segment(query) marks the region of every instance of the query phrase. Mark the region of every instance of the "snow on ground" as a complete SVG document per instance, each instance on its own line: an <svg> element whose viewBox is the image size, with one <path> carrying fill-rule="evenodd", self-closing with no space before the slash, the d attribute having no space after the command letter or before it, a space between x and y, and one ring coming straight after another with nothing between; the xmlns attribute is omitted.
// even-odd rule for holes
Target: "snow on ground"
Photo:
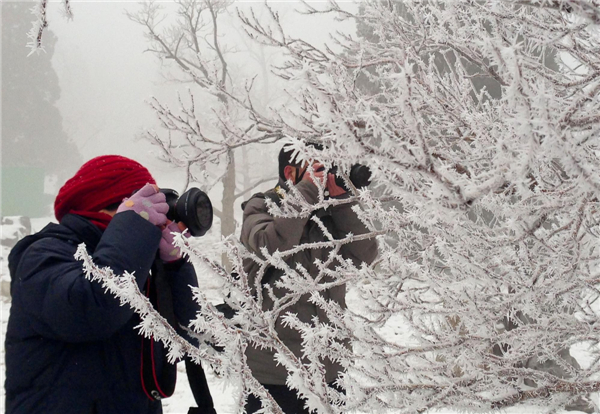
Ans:
<svg viewBox="0 0 600 414"><path fill-rule="evenodd" d="M164 414L187 414L189 407L195 406L194 399L187 382L184 365L180 364L178 368L178 379L176 389L173 396L163 401ZM234 399L235 385L226 384L212 373L209 368L205 367L207 378L213 397L217 414L233 414L237 412ZM4 413L4 380L5 372L4 349L4 340L10 307L10 302L6 289L2 289L0 293L0 340L2 344L0 351L0 381L2 385L0 389L0 412ZM213 280L198 272L199 286L203 288L208 298L212 301L219 302L218 287ZM6 288L9 280L7 265L7 257L10 250L7 246L2 246L0 282L0 288ZM523 406L514 408L499 411L504 414L534 414L542 411L540 407L528 406ZM583 366L589 365L590 357L583 348L576 348L571 351ZM40 230L51 220L48 219L32 220L31 226L33 232ZM17 234L17 230L11 226L2 226L2 238L13 234ZM448 410L435 410L430 414L458 414ZM391 335L395 335L399 331L398 327L388 326ZM352 303L352 295L349 295L348 302L350 307ZM569 414L574 414L577 412L569 412Z"/></svg>

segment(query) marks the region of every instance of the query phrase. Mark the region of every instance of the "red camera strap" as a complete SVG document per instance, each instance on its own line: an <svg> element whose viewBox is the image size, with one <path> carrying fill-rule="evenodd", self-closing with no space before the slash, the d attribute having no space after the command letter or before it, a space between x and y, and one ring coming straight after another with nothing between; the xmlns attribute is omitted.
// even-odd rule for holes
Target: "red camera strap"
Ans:
<svg viewBox="0 0 600 414"><path fill-rule="evenodd" d="M177 372L176 364L172 364L167 361L167 352L162 343L156 341L152 338L142 337L141 368L141 381L143 390L149 399L155 401L170 397L173 393L175 388ZM169 288L162 283L166 283L164 271L161 266L155 264L161 259L157 259L152 269L152 273L148 278L146 286L146 295L150 300L153 305L166 320L173 326L176 322L174 316L172 301ZM157 365L158 360L162 361L162 366L159 373L159 368Z"/></svg>

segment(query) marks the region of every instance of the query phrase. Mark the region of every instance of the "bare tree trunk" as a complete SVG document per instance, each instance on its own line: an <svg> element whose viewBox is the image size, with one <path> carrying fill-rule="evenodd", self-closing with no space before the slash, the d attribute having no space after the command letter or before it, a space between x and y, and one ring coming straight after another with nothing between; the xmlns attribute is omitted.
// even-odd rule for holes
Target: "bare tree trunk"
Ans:
<svg viewBox="0 0 600 414"><path fill-rule="evenodd" d="M224 237L231 235L235 232L235 219L234 215L235 209L236 171L235 158L233 150L229 150L227 159L229 160L227 167L227 171L223 179L222 211L221 218L221 235ZM225 253L222 256L222 264L229 272L231 269L231 265Z"/></svg>
<svg viewBox="0 0 600 414"><path fill-rule="evenodd" d="M249 151L247 147L243 145L242 149L242 153L243 179L243 186L242 191L244 191L248 190L251 185L250 174L250 170Z"/></svg>

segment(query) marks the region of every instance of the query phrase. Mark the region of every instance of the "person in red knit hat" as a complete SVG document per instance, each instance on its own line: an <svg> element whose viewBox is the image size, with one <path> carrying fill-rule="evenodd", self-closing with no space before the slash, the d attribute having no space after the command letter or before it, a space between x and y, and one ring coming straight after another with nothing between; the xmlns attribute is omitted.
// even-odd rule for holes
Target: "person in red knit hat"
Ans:
<svg viewBox="0 0 600 414"><path fill-rule="evenodd" d="M55 200L55 215L59 223L66 214L76 214L87 218L104 230L107 226L111 217L107 217L107 212L117 209L118 205L135 191L140 189L147 184L156 184L155 180L147 169L137 162L122 156L109 155L94 158L83 165L72 178L67 181L60 190Z"/></svg>
<svg viewBox="0 0 600 414"><path fill-rule="evenodd" d="M83 243L97 265L110 267L116 276L128 272L134 275L142 292L149 286L156 269L160 268L168 282L172 299L172 311L181 335L188 336L179 325L187 326L198 309L189 286L197 286L197 278L193 266L183 258L178 248L173 245L173 234L184 230L186 226L167 220L168 205L150 172L135 160L116 155L106 155L89 160L60 189L54 204L57 223L51 223L39 232L23 239L13 248L9 256L12 303L6 336L6 414L31 413L158 414L162 412L161 400L170 393L164 389L174 386L174 378L167 378L169 383L165 386L166 373L170 371L159 347L149 362L143 358L143 339L134 329L141 321L129 306L121 306L120 301L105 291L100 285L85 278L82 265L74 256L78 246ZM204 379L203 390L192 390L202 406L189 412L214 413L212 400ZM156 382L150 385L145 373L150 363L152 368L151 375Z"/></svg>

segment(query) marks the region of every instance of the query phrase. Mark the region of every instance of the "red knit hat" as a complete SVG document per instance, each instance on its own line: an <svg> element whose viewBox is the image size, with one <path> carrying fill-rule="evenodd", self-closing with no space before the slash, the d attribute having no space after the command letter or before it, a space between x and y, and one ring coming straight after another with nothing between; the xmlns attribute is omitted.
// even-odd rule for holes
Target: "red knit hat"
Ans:
<svg viewBox="0 0 600 414"><path fill-rule="evenodd" d="M89 216L114 203L119 202L148 183L155 184L155 181L148 170L137 162L126 157L114 155L107 155L94 158L83 165L72 178L67 181L59 191L54 204L56 218L59 222L65 214L69 213Z"/></svg>

